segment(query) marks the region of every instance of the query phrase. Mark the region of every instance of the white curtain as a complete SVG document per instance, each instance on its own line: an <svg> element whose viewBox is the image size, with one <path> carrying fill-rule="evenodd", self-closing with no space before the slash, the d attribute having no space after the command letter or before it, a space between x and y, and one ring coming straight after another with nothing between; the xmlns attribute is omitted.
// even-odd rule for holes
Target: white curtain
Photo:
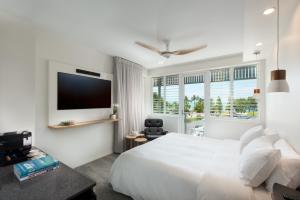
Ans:
<svg viewBox="0 0 300 200"><path fill-rule="evenodd" d="M144 68L137 64L122 58L114 57L114 95L115 97L114 102L119 105L118 110L118 116L120 119L117 126L117 131L115 131L114 144L114 152L120 153L124 151L124 138L132 131L140 131L143 129L144 119L145 119L144 112Z"/></svg>

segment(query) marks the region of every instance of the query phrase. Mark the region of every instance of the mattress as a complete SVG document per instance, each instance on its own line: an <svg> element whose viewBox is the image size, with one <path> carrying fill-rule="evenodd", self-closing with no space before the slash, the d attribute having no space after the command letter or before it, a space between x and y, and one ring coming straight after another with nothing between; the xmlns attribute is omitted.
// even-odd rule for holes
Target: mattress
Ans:
<svg viewBox="0 0 300 200"><path fill-rule="evenodd" d="M245 186L239 178L238 168L239 162L239 141L233 140L221 140L205 137L204 138L183 134L171 133L167 135L143 145L132 149L120 155L114 163L111 170L110 181L114 190L129 196L136 200L218 200L222 199L227 200L250 200L271 199L269 194L263 188L253 189L251 187Z"/></svg>

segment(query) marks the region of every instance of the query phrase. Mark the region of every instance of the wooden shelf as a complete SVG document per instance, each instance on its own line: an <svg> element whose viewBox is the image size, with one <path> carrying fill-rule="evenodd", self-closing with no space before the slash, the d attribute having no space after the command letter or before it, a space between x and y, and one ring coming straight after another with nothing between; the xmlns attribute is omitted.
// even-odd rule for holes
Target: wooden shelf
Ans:
<svg viewBox="0 0 300 200"><path fill-rule="evenodd" d="M117 122L120 120L118 119L101 119L99 120L94 120L90 121L78 122L72 125L62 126L64 125L48 125L48 128L55 129L59 129L72 128L84 126L93 124L104 123L110 123Z"/></svg>

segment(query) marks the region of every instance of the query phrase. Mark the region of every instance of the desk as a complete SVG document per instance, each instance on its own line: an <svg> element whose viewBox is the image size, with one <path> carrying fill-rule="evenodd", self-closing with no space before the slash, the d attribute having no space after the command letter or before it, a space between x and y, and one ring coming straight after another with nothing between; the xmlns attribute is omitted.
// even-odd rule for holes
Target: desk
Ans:
<svg viewBox="0 0 300 200"><path fill-rule="evenodd" d="M62 163L60 163L60 167L57 169L38 176L31 179L20 182L15 176L13 172L13 166L0 167L0 200L86 200L95 200L96 198L93 192L93 188L96 184L95 182L84 176Z"/></svg>

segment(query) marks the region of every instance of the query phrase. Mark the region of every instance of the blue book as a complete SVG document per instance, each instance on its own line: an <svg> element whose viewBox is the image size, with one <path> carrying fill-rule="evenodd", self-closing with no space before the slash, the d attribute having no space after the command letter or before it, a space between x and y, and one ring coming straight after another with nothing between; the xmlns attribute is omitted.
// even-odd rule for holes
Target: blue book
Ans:
<svg viewBox="0 0 300 200"><path fill-rule="evenodd" d="M20 180L24 180L30 177L49 171L58 167L59 165L59 161L48 155L44 156L46 157L37 158L39 159L30 160L16 164L14 166L14 172L18 179Z"/></svg>

